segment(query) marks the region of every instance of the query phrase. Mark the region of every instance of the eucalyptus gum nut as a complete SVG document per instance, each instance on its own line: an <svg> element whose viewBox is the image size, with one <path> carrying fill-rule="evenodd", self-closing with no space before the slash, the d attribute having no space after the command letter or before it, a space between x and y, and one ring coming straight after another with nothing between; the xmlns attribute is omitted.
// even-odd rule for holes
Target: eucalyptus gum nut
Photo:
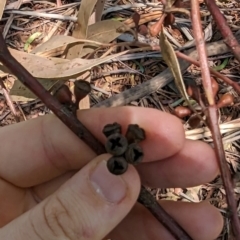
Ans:
<svg viewBox="0 0 240 240"><path fill-rule="evenodd" d="M91 87L90 83L84 80L78 80L74 82L74 94L76 99L76 103L78 104L80 100L81 100L88 95L91 91Z"/></svg>
<svg viewBox="0 0 240 240"><path fill-rule="evenodd" d="M59 102L63 104L71 105L72 103L72 94L68 87L69 86L63 85L55 92L55 94L54 95Z"/></svg>
<svg viewBox="0 0 240 240"><path fill-rule="evenodd" d="M149 30L146 25L142 24L144 25L140 25L138 30L141 35L146 36L147 36L147 35L149 32Z"/></svg>
<svg viewBox="0 0 240 240"><path fill-rule="evenodd" d="M127 135L125 135L128 141L128 143L139 142L145 139L146 138L145 133L145 131L136 124L129 124L128 127L126 134Z"/></svg>
<svg viewBox="0 0 240 240"><path fill-rule="evenodd" d="M224 107L231 106L234 104L234 100L233 96L229 93L225 93L227 94L222 95L217 104L217 107L220 108Z"/></svg>
<svg viewBox="0 0 240 240"><path fill-rule="evenodd" d="M212 77L211 76L211 81L212 85L211 83L213 91L213 96L215 97L219 90L219 85L216 80Z"/></svg>
<svg viewBox="0 0 240 240"><path fill-rule="evenodd" d="M187 92L188 96L189 96L193 99L198 102L199 100L199 94L198 90L199 91L197 86L193 86L189 85L187 88Z"/></svg>
<svg viewBox="0 0 240 240"><path fill-rule="evenodd" d="M201 121L197 115L193 115L189 118L188 122L189 126L193 129L195 129L199 127L200 127L201 123Z"/></svg>
<svg viewBox="0 0 240 240"><path fill-rule="evenodd" d="M142 148L136 143L133 143L129 145L125 153L125 158L127 162L132 164L135 165L141 162L143 158L144 155L143 152Z"/></svg>
<svg viewBox="0 0 240 240"><path fill-rule="evenodd" d="M164 26L170 26L168 25L172 26L173 25L175 21L175 17L172 13L168 13L164 21Z"/></svg>
<svg viewBox="0 0 240 240"><path fill-rule="evenodd" d="M115 175L120 175L126 172L128 168L128 164L126 160L122 157L118 157L114 156L110 158L107 162L107 167L109 171L110 172Z"/></svg>
<svg viewBox="0 0 240 240"><path fill-rule="evenodd" d="M115 133L119 133L120 135L121 131L121 125L115 122L115 123L112 124L108 124L104 126L103 131L102 131L105 136L108 137L113 134Z"/></svg>
<svg viewBox="0 0 240 240"><path fill-rule="evenodd" d="M127 150L128 144L127 139L122 135L118 133L117 133L110 135L107 140L105 144L105 148L107 152L115 156L119 156L123 154Z"/></svg>
<svg viewBox="0 0 240 240"><path fill-rule="evenodd" d="M187 117L185 116L190 116L191 114L191 110L188 108L183 106L179 106L175 108L174 112L177 117L182 118Z"/></svg>

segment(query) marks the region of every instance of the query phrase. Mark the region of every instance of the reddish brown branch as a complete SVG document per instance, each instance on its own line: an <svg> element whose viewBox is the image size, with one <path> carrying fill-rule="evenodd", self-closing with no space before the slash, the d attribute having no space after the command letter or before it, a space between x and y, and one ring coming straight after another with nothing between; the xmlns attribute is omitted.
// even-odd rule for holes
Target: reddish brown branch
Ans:
<svg viewBox="0 0 240 240"><path fill-rule="evenodd" d="M210 73L214 75L216 77L222 80L229 85L232 86L235 91L240 95L240 87L238 83L231 80L231 79L216 71L211 68L209 68ZM180 52L176 52L176 55L180 58L189 62L197 66L200 66L200 62L199 62L192 58Z"/></svg>
<svg viewBox="0 0 240 240"><path fill-rule="evenodd" d="M161 206L152 195L146 188L142 186L141 189L141 193L138 200L141 203L156 217L156 219L160 221L165 228L169 230L176 239L181 240L190 240L192 239L178 224L175 220L168 215L168 214Z"/></svg>
<svg viewBox="0 0 240 240"><path fill-rule="evenodd" d="M57 7L63 6L62 5L62 1L60 0L56 0L56 3Z"/></svg>
<svg viewBox="0 0 240 240"><path fill-rule="evenodd" d="M192 7L191 11L192 9L191 15L192 13L193 30L196 43L196 46L199 58L200 65L202 72L203 84L209 104L210 105L215 105L214 100L212 88L212 84L210 78L210 72L208 67L207 56L206 48L200 20L199 2L196 0L191 0Z"/></svg>
<svg viewBox="0 0 240 240"><path fill-rule="evenodd" d="M88 130L76 117L76 116L65 107L43 87L22 65L17 61L13 57L8 50L1 33L0 34L0 61L29 89L38 97L42 100L49 109L53 111L53 113L80 138L94 150L98 154L104 153L105 150L101 143L97 140L95 138ZM142 186L139 198L139 202L140 202L149 209L149 210L163 226L164 226L179 240L191 240L188 234L180 227L178 223L173 220L168 214L159 204L153 196Z"/></svg>
<svg viewBox="0 0 240 240"><path fill-rule="evenodd" d="M222 180L225 188L228 207L230 211L234 235L235 235L236 239L240 239L240 225L237 212L237 207L236 202L234 198L234 192L230 174L225 156L225 150L224 152L218 121L218 114L216 105L214 99L209 69L208 66L207 57L204 39L200 20L199 1L197 0L191 0L192 18L194 36L196 41L196 45L199 57L199 60L202 74L203 84L204 89L208 100L209 106L206 114L210 124L210 130L211 130L214 142L215 153L216 153L220 168Z"/></svg>
<svg viewBox="0 0 240 240"><path fill-rule="evenodd" d="M225 156L222 140L218 137L222 135L221 134L219 127L218 119L218 112L216 107L211 105L208 109L208 116L210 120L211 118L210 124L210 128L211 130L215 148L215 152L217 156L220 167L221 173L221 175L225 189L226 193L226 197L228 205L230 216L232 223L233 232L235 236L235 239L239 240L240 238L240 225L238 216L237 211L237 206L236 201L234 197L234 192L233 185Z"/></svg>
<svg viewBox="0 0 240 240"><path fill-rule="evenodd" d="M226 20L222 13L220 11L217 5L216 4L215 0L205 0L205 3L208 9L212 15L223 37L225 42L229 47L233 53L236 59L240 62L240 45L239 45L237 40L234 36L229 26L228 25Z"/></svg>
<svg viewBox="0 0 240 240"><path fill-rule="evenodd" d="M17 60L13 58L6 46L2 34L0 34L0 61L28 88L38 97L45 103L47 107L52 110L55 115L70 128L73 132L77 134L77 136L83 140L98 154L104 153L105 150L101 143L98 141L96 139L80 121L76 118L72 112L71 112L64 106L54 97L34 78Z"/></svg>

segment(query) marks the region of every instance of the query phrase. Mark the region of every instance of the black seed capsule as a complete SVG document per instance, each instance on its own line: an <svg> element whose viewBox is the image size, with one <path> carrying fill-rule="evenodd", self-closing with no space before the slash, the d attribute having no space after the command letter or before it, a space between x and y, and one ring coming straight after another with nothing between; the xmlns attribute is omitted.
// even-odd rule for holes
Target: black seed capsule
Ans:
<svg viewBox="0 0 240 240"><path fill-rule="evenodd" d="M116 157L114 156L110 158L107 163L108 170L113 174L115 175L119 175L124 173L126 172L128 167L128 163L126 161L123 157Z"/></svg>
<svg viewBox="0 0 240 240"><path fill-rule="evenodd" d="M65 85L65 84L61 86L54 94L54 95L58 100L61 104L71 105L72 103L72 94L68 87L68 86Z"/></svg>
<svg viewBox="0 0 240 240"><path fill-rule="evenodd" d="M133 143L129 145L125 153L125 157L127 162L132 164L135 165L141 162L143 158L144 155L143 152L142 148L136 143Z"/></svg>
<svg viewBox="0 0 240 240"><path fill-rule="evenodd" d="M128 127L126 134L126 137L128 141L128 143L139 142L145 139L145 131L136 124L130 124Z"/></svg>
<svg viewBox="0 0 240 240"><path fill-rule="evenodd" d="M119 133L120 135L121 131L121 125L115 122L116 123L111 124L107 124L103 129L103 131L102 131L105 136L108 137L113 134L115 133Z"/></svg>
<svg viewBox="0 0 240 240"><path fill-rule="evenodd" d="M90 83L84 80L78 80L74 82L74 92L76 100L76 104L80 103L78 102L80 101L85 97L91 92L91 87Z"/></svg>
<svg viewBox="0 0 240 240"><path fill-rule="evenodd" d="M117 133L110 135L107 140L105 144L105 148L107 152L115 156L119 156L123 154L127 149L128 145L127 139L122 135L118 133Z"/></svg>

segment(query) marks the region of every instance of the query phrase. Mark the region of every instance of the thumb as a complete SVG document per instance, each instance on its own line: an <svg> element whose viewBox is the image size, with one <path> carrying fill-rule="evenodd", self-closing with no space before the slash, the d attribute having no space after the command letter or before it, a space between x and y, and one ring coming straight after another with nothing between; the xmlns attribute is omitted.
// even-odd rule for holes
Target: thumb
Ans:
<svg viewBox="0 0 240 240"><path fill-rule="evenodd" d="M140 180L137 172L133 166L129 166L127 172L122 175L117 176L110 173L107 168L106 163L110 156L109 154L104 154L96 158L83 168L63 185L52 195L43 201L34 208L19 217L4 227L0 229L0 239L15 240L13 239L24 240L41 239L48 240L63 239L74 240L100 240L106 236L128 213L136 202L140 189Z"/></svg>

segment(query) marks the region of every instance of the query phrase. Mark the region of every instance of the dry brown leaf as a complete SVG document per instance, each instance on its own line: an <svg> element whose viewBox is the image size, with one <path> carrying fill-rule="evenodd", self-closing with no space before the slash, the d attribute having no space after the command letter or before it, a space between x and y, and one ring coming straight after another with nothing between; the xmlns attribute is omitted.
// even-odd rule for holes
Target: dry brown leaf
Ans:
<svg viewBox="0 0 240 240"><path fill-rule="evenodd" d="M72 37L61 35L58 35L51 37L49 40L41 44L34 48L31 52L31 54L35 54L39 56L47 57L58 56L62 54L68 45L69 44L77 42L77 39L76 39Z"/></svg>
<svg viewBox="0 0 240 240"><path fill-rule="evenodd" d="M104 9L105 1L107 0L98 0L96 4L95 17L96 22L97 22L101 21L102 13Z"/></svg>
<svg viewBox="0 0 240 240"><path fill-rule="evenodd" d="M5 7L6 3L6 0L1 0L0 3L0 19L1 21L2 17Z"/></svg>
<svg viewBox="0 0 240 240"><path fill-rule="evenodd" d="M164 31L161 31L160 38L160 46L162 55L164 60L167 64L171 71L174 77L174 80L177 87L182 96L183 97L187 100L185 101L189 101L189 97L187 93L185 85L183 80L181 71L178 60L176 56L176 54L172 46L169 42L165 36Z"/></svg>
<svg viewBox="0 0 240 240"><path fill-rule="evenodd" d="M38 56L51 57L62 55L67 48L68 47L72 45L80 44L85 43L86 40L84 39L79 39L69 36L59 35L55 35L50 39L42 44L36 47L31 53L38 55ZM92 43L87 43L90 45L95 45L96 47L96 44Z"/></svg>
<svg viewBox="0 0 240 240"><path fill-rule="evenodd" d="M89 29L87 37L88 40L94 40L103 43L108 43L110 42L120 35L121 33L118 32L117 29L123 26L124 26L124 24L118 21L112 20L103 20L105 21L98 22L94 24L89 26ZM109 36L110 35L112 36Z"/></svg>
<svg viewBox="0 0 240 240"><path fill-rule="evenodd" d="M36 98L36 96L18 80L16 80L11 90L10 91L11 99L14 101L28 101L35 100ZM56 84L59 82L55 80L51 80L39 79L38 80L45 88L49 90L50 89Z"/></svg>
<svg viewBox="0 0 240 240"><path fill-rule="evenodd" d="M94 40L103 43L109 43L115 39L123 33L118 32L117 29L123 26L124 26L124 24L118 21L110 20L103 20L105 21L101 21L89 26L87 39L90 40ZM89 53L91 53L97 47L90 47L89 44L85 44L83 49L79 57L82 57Z"/></svg>
<svg viewBox="0 0 240 240"><path fill-rule="evenodd" d="M73 37L69 36L59 35L54 36L46 42L36 47L36 48L30 52L39 56L49 57L53 57L58 56L63 54L69 46L76 44L80 44L87 41L83 39L77 39ZM89 28L87 40L98 42L101 43L108 43L118 37L121 33L117 32L118 28L124 25L123 23L117 21L109 20L105 20L89 26ZM93 51L98 45L94 43L85 43L85 47L79 57L83 56Z"/></svg>
<svg viewBox="0 0 240 240"><path fill-rule="evenodd" d="M11 49L10 50L11 54L35 77L39 79L43 79L42 83L45 88L48 89L53 86L55 80L67 80L71 78L75 78L80 76L81 74L95 66L96 66L110 60L126 53L127 52L122 52L117 54L111 55L104 58L98 59L84 60L85 64L82 64L82 59L79 58L71 60L62 59L62 60L54 58L45 58ZM13 100L16 101L22 101L35 99L34 95L22 85L19 88L19 83L16 82L10 92L11 95L13 95ZM4 66L0 64L0 69L4 72L9 72ZM50 84L48 80L54 80Z"/></svg>
<svg viewBox="0 0 240 240"><path fill-rule="evenodd" d="M52 58L46 58L23 52L12 49L10 49L11 54L34 76L38 78L54 80L65 80L70 78L79 76L83 72L89 70L93 67L100 64L126 53L124 52L113 55L108 56L104 58L98 59L85 60L79 58L71 60ZM7 72L6 67L5 69L1 63L0 65L0 70Z"/></svg>
<svg viewBox="0 0 240 240"><path fill-rule="evenodd" d="M86 39L87 37L88 25L89 19L98 0L82 0L81 2L80 9L78 13L78 19L76 25L75 23L75 28L73 32L72 36L78 39ZM68 51L66 59L73 59L79 57L79 56L81 53L83 46L83 44L79 44L79 45L71 47Z"/></svg>
<svg viewBox="0 0 240 240"><path fill-rule="evenodd" d="M176 0L166 0L166 4L165 7L170 8L172 7Z"/></svg>

